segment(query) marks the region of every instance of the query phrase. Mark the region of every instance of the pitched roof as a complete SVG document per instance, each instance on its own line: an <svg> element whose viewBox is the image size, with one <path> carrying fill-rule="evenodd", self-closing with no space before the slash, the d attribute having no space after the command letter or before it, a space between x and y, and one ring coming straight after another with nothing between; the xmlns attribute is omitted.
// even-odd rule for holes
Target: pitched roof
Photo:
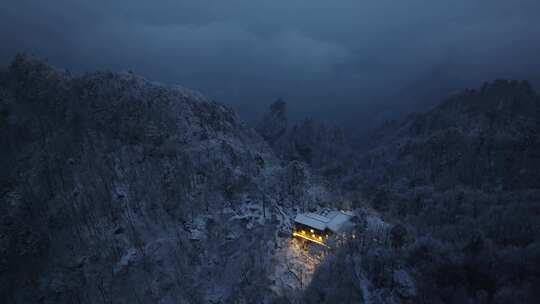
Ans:
<svg viewBox="0 0 540 304"><path fill-rule="evenodd" d="M320 215L312 213L303 213L297 215L294 221L297 223L299 223L322 231L326 229L329 219Z"/></svg>
<svg viewBox="0 0 540 304"><path fill-rule="evenodd" d="M327 225L327 228L333 232L336 233L340 232L344 232L352 228L350 221L352 219L353 215L344 212L334 211L328 214L331 219Z"/></svg>
<svg viewBox="0 0 540 304"><path fill-rule="evenodd" d="M301 224L323 231L323 230L328 229L335 233L344 232L350 230L354 225L350 221L354 215L348 212L334 211L330 211L324 216L319 214L313 213L302 213L297 215L294 221Z"/></svg>

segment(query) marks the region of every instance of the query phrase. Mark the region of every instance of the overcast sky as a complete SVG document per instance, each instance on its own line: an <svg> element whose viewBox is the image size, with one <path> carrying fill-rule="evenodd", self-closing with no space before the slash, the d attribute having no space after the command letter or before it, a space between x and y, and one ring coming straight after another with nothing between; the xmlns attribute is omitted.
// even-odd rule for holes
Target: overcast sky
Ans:
<svg viewBox="0 0 540 304"><path fill-rule="evenodd" d="M397 109L411 111L426 99L463 87L477 87L484 81L499 78L532 79L536 84L540 78L540 0L231 0L3 0L0 10L0 62L4 64L10 61L18 50L45 58L52 64L78 72L100 69L117 70L131 70L149 79L183 85L200 91L218 101L231 105L248 121L257 115L274 99L283 96L295 116L313 116L345 123L366 119Z"/></svg>

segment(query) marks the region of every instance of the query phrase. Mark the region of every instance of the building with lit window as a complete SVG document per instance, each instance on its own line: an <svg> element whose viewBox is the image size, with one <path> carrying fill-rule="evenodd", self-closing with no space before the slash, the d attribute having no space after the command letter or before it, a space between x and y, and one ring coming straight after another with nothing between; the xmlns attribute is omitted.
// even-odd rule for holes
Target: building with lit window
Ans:
<svg viewBox="0 0 540 304"><path fill-rule="evenodd" d="M296 216L294 220L293 236L296 237L307 240L320 245L327 246L329 239L334 235L342 234L351 231L354 226L351 220L354 216L351 212L325 210L319 214L317 213L301 213Z"/></svg>

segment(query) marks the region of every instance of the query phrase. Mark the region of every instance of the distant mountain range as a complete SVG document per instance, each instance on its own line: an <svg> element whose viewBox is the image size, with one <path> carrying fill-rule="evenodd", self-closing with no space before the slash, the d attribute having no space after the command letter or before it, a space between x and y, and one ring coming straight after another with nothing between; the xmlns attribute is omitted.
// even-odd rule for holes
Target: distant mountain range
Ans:
<svg viewBox="0 0 540 304"><path fill-rule="evenodd" d="M373 182L381 182L385 179L401 177L415 183L432 183L445 188L460 184L478 188L488 187L492 189L500 188L506 190L536 188L540 188L540 145L539 135L540 127L540 99L527 82L498 80L492 83L487 83L477 90L469 90L449 98L433 109L424 113L414 114L401 121L391 121L377 130L372 136L373 141L371 151L363 156L362 168Z"/></svg>

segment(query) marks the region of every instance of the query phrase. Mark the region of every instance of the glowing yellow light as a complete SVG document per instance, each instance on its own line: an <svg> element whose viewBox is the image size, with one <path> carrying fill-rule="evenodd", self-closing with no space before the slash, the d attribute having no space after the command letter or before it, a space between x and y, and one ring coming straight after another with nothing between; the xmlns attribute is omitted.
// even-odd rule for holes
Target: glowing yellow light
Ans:
<svg viewBox="0 0 540 304"><path fill-rule="evenodd" d="M314 230L312 229L309 230L311 231L309 232L314 233Z"/></svg>
<svg viewBox="0 0 540 304"><path fill-rule="evenodd" d="M323 246L328 247L327 245L320 241L316 239L294 232L293 235L310 241Z"/></svg>
<svg viewBox="0 0 540 304"><path fill-rule="evenodd" d="M323 241L322 240L322 237L320 236L319 235L319 240Z"/></svg>
<svg viewBox="0 0 540 304"><path fill-rule="evenodd" d="M300 232L303 234L305 234L305 231L303 230Z"/></svg>

